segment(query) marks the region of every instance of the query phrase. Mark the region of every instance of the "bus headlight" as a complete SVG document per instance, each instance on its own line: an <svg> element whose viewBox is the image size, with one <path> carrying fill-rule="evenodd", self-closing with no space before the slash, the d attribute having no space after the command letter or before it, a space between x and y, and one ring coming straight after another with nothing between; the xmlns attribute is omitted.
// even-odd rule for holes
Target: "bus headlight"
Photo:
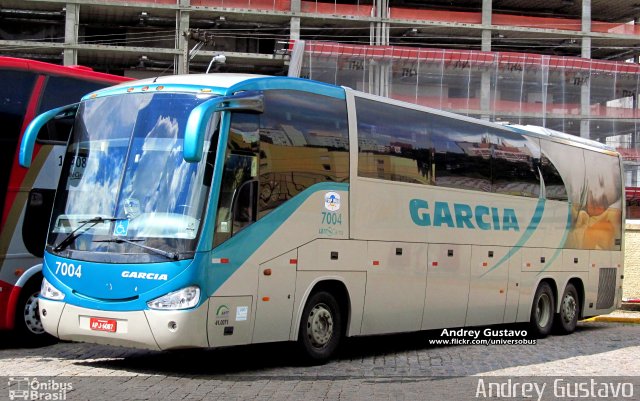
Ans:
<svg viewBox="0 0 640 401"><path fill-rule="evenodd" d="M167 294L147 302L147 306L151 309L162 310L177 310L186 309L194 307L198 304L200 296L200 289L196 286L190 286Z"/></svg>
<svg viewBox="0 0 640 401"><path fill-rule="evenodd" d="M40 295L44 298L55 300L63 300L65 296L63 293L56 288L44 278L43 278L41 286Z"/></svg>

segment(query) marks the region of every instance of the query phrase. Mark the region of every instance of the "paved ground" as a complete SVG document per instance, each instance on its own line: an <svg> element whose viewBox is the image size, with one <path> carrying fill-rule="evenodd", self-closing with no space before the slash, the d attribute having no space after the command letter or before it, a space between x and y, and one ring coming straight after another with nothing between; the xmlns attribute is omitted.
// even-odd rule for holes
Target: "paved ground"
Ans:
<svg viewBox="0 0 640 401"><path fill-rule="evenodd" d="M0 381L0 399L4 398L12 388L8 377L39 377L41 382L71 383L73 389L65 394L66 399L74 400L215 399L367 400L376 399L476 399L480 376L486 380L533 376L530 380L547 381L553 376L587 376L598 380L631 381L635 384L634 399L640 399L640 325L594 321L580 324L576 332L569 336L552 336L538 341L536 345L495 345L439 346L429 345L428 338L440 338L440 331L405 335L382 336L349 340L336 359L323 366L300 366L295 357L295 349L285 344L240 347L218 350L195 350L168 352L157 352L75 343L61 343L41 348L28 349L10 346L0 349L0 372L8 378Z"/></svg>

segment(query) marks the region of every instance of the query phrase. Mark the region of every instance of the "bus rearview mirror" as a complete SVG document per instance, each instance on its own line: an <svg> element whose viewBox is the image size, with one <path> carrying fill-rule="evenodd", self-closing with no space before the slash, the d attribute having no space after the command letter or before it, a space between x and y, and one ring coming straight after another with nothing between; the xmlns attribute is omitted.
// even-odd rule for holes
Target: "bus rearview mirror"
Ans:
<svg viewBox="0 0 640 401"><path fill-rule="evenodd" d="M209 100L199 105L192 110L188 118L184 135L183 156L185 161L191 163L199 162L202 158L203 153L204 141L208 127L209 122L213 113L228 110L234 110L251 111L261 113L264 109L263 95L252 92L246 92L226 97L217 97Z"/></svg>
<svg viewBox="0 0 640 401"><path fill-rule="evenodd" d="M67 117L71 113L73 113L77 110L78 102L70 105L64 106L47 111L34 118L27 127L24 133L20 146L19 163L22 167L29 168L31 164L34 149L38 134L43 127L50 121L58 117Z"/></svg>

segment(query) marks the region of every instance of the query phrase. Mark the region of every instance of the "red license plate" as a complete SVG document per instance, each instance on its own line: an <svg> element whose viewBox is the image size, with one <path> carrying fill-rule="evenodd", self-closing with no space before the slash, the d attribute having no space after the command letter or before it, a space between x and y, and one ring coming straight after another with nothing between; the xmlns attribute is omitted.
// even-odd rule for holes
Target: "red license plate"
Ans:
<svg viewBox="0 0 640 401"><path fill-rule="evenodd" d="M92 317L90 320L90 328L91 330L111 332L116 332L117 328L117 321L113 319L96 318Z"/></svg>

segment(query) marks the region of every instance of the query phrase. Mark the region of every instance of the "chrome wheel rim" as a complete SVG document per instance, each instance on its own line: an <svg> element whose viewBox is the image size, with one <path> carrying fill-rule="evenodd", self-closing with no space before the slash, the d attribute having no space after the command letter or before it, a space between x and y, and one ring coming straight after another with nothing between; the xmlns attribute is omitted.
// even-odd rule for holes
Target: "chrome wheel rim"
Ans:
<svg viewBox="0 0 640 401"><path fill-rule="evenodd" d="M574 319L576 315L577 311L577 304L575 298L571 294L567 294L563 299L562 308L562 312L563 320L567 323L571 323Z"/></svg>
<svg viewBox="0 0 640 401"><path fill-rule="evenodd" d="M24 310L24 319L25 325L29 331L37 335L43 334L45 332L41 321L39 315L38 297L39 293L37 292L30 295L26 302Z"/></svg>
<svg viewBox="0 0 640 401"><path fill-rule="evenodd" d="M311 310L307 319L307 334L311 344L317 348L321 348L327 345L333 336L334 324L331 312L328 306L324 304L317 304Z"/></svg>

